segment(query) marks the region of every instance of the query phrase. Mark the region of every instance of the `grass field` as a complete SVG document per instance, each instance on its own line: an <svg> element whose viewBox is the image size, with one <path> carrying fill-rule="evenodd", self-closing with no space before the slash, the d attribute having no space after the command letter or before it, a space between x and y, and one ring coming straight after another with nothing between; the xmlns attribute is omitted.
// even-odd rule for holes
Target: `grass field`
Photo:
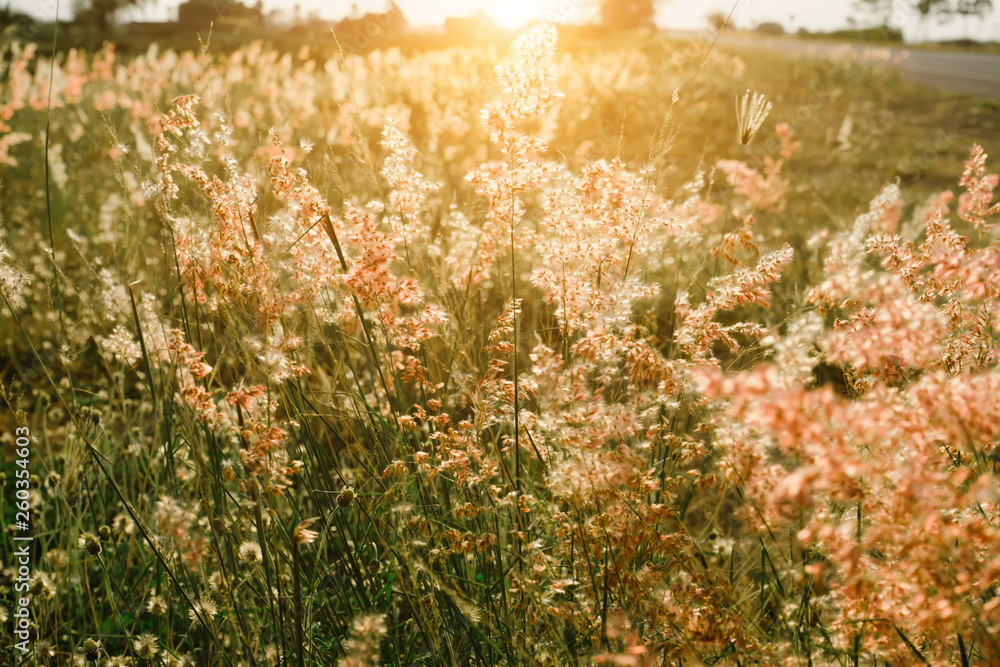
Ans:
<svg viewBox="0 0 1000 667"><path fill-rule="evenodd" d="M723 50L649 34L597 41L558 40L554 29L538 27L506 47L341 53L329 41L286 53L257 42L228 52L64 53L53 62L22 45L6 44L0 67L0 270L3 412L0 663L38 665L992 665L1000 661L1000 508L998 494L1000 254L989 152L1000 144L1000 104L914 87L892 71L852 63Z"/></svg>

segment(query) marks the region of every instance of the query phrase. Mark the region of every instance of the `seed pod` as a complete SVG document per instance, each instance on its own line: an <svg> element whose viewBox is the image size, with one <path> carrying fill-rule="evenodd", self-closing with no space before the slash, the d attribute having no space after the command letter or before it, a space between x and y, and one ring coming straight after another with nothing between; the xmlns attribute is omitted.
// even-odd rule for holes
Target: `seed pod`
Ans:
<svg viewBox="0 0 1000 667"><path fill-rule="evenodd" d="M81 540L85 550L90 556L98 556L102 550L100 542L94 535L87 533L82 536Z"/></svg>
<svg viewBox="0 0 1000 667"><path fill-rule="evenodd" d="M226 535L229 531L226 521L220 517L212 518L212 527L215 532L222 536Z"/></svg>
<svg viewBox="0 0 1000 667"><path fill-rule="evenodd" d="M344 487L344 488L337 497L337 502L339 507L346 508L352 504L356 496L352 487Z"/></svg>
<svg viewBox="0 0 1000 667"><path fill-rule="evenodd" d="M96 662L100 656L100 643L91 638L87 638L80 649L84 654L86 661L91 662Z"/></svg>

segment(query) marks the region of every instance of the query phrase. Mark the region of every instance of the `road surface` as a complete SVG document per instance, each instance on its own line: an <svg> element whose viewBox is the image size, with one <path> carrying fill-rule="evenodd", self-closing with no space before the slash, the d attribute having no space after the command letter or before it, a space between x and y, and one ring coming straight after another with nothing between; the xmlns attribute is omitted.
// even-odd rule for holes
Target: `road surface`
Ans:
<svg viewBox="0 0 1000 667"><path fill-rule="evenodd" d="M894 47L874 47L861 44L812 41L787 37L754 36L725 33L720 37L720 44L748 48L763 48L783 51L788 53L830 58L847 57L862 60L886 62L898 68L904 76L918 83L954 92L1000 100L1000 55L951 51L940 51Z"/></svg>

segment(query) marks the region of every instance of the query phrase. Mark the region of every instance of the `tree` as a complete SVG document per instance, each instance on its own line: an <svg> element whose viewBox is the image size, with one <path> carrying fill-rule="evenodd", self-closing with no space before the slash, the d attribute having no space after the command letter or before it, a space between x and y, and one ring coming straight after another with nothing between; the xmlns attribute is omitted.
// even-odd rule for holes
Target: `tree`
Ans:
<svg viewBox="0 0 1000 667"><path fill-rule="evenodd" d="M903 0L899 2L892 0L855 0L856 8L877 18L881 25L900 29L910 16L917 15L922 22L933 16L939 17L943 22L958 16L966 17L975 16L983 17L991 11L993 6L992 0Z"/></svg>
<svg viewBox="0 0 1000 667"><path fill-rule="evenodd" d="M955 14L965 17L973 16L984 17L992 11L993 5L992 0L957 0L955 10Z"/></svg>
<svg viewBox="0 0 1000 667"><path fill-rule="evenodd" d="M350 39L349 43L355 50L364 50L375 45L395 39L407 29L407 20L401 9L395 1L389 1L384 12L370 12L361 16L345 18L336 25L336 32L340 35L347 35Z"/></svg>
<svg viewBox="0 0 1000 667"><path fill-rule="evenodd" d="M707 20L710 28L716 32L720 31L727 25L727 14L723 12L713 12L708 15Z"/></svg>
<svg viewBox="0 0 1000 667"><path fill-rule="evenodd" d="M760 22L754 29L756 32L764 34L779 35L785 34L785 27L780 23L772 21Z"/></svg>
<svg viewBox="0 0 1000 667"><path fill-rule="evenodd" d="M609 29L621 30L654 27L656 0L601 0L600 9L602 24Z"/></svg>
<svg viewBox="0 0 1000 667"><path fill-rule="evenodd" d="M969 34L968 23L969 17L984 17L992 11L992 0L957 0L954 14L962 17L967 38Z"/></svg>
<svg viewBox="0 0 1000 667"><path fill-rule="evenodd" d="M898 27L899 17L907 15L914 10L913 4L918 4L924 0L904 0L905 8L894 0L855 0L854 7L861 13L870 15L877 21L877 25L885 28Z"/></svg>
<svg viewBox="0 0 1000 667"><path fill-rule="evenodd" d="M117 13L124 8L143 4L144 0L75 0L74 4L75 10L75 21L92 25L100 36L107 33Z"/></svg>
<svg viewBox="0 0 1000 667"><path fill-rule="evenodd" d="M9 2L8 4L0 8L0 33L4 38L13 37L24 40L30 41L37 35L38 29L38 22L29 15L15 9L11 9Z"/></svg>
<svg viewBox="0 0 1000 667"><path fill-rule="evenodd" d="M917 0L915 8L919 15L922 28L930 17L936 16L946 21L950 11L950 0Z"/></svg>
<svg viewBox="0 0 1000 667"><path fill-rule="evenodd" d="M920 16L922 21L932 16L937 15L941 16L949 14L950 6L949 0L917 0L915 7Z"/></svg>
<svg viewBox="0 0 1000 667"><path fill-rule="evenodd" d="M188 29L204 29L213 24L219 25L225 22L243 19L256 23L263 23L263 3L257 2L253 7L249 7L236 0L187 0L178 6L178 23Z"/></svg>

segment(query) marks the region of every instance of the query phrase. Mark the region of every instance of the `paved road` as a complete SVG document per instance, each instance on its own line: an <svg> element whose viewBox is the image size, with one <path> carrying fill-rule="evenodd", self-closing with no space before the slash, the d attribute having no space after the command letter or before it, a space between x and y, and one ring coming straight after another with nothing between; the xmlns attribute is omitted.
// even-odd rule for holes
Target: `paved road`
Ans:
<svg viewBox="0 0 1000 667"><path fill-rule="evenodd" d="M887 47L867 47L859 44L818 42L785 37L764 37L730 34L724 33L720 39L721 44L750 48L764 48L784 51L789 53L831 58L844 57L886 62L894 65L908 78L919 83L955 92L1000 100L1000 55Z"/></svg>

